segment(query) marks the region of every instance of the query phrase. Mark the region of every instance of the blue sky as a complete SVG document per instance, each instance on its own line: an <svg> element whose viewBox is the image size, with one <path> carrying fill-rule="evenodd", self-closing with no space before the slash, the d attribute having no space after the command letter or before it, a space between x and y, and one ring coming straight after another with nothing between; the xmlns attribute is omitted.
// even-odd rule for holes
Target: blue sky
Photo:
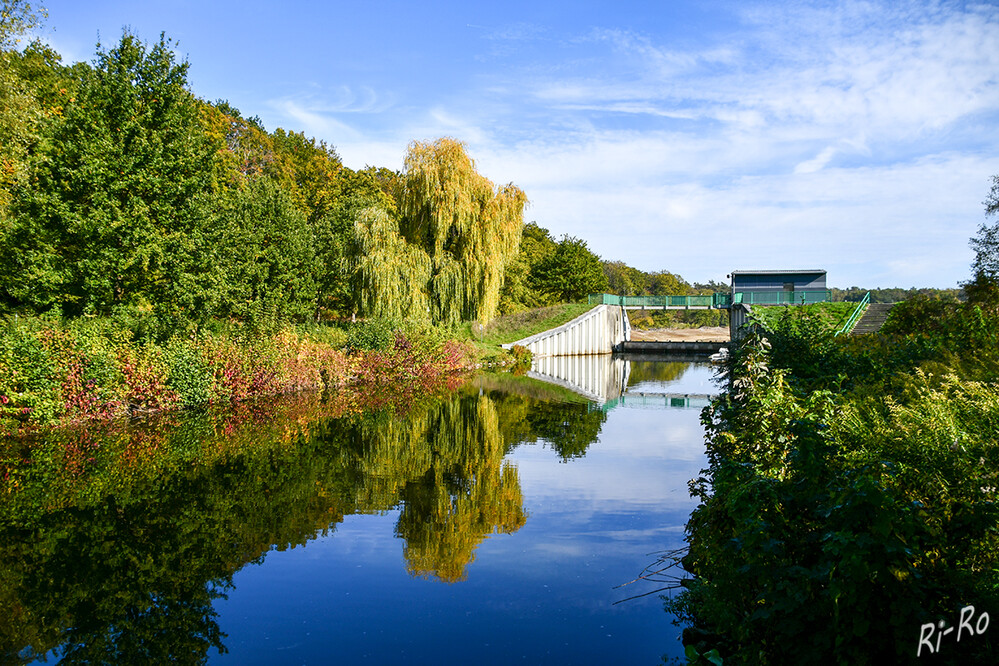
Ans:
<svg viewBox="0 0 999 666"><path fill-rule="evenodd" d="M644 270L669 270L691 280L722 279L733 269L824 268L832 287L953 286L969 277L969 238L985 219L982 204L999 163L999 5L956 2L629 2L276 2L212 0L47 0L48 19L40 34L69 61L93 59L95 43L114 44L126 25L148 42L165 32L191 64L189 80L194 93L206 99L226 99L246 115L258 115L266 127L302 131L335 146L348 167L379 166L400 169L408 142L451 135L465 142L481 173L497 183L514 182L532 201L524 216L553 232L582 238L604 259L619 259Z"/></svg>

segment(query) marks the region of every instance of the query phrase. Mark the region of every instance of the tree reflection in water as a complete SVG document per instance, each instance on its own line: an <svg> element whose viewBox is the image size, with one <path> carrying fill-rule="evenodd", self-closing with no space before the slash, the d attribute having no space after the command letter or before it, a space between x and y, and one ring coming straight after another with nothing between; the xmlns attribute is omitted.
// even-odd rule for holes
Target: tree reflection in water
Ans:
<svg viewBox="0 0 999 666"><path fill-rule="evenodd" d="M491 533L513 533L526 523L517 468L503 462L505 454L521 443L546 440L563 459L582 455L598 434L605 415L580 403L558 402L527 380L490 377L432 398L392 403L345 393L334 396L304 395L227 411L176 416L100 429L68 429L30 440L0 443L0 647L4 662L25 662L54 650L67 663L205 662L210 648L224 653L224 635L212 605L232 584L233 575L248 563L261 562L270 549L283 550L329 534L346 515L381 512L401 507L395 534L403 540L407 570L413 575L448 582L461 581L479 543Z"/></svg>

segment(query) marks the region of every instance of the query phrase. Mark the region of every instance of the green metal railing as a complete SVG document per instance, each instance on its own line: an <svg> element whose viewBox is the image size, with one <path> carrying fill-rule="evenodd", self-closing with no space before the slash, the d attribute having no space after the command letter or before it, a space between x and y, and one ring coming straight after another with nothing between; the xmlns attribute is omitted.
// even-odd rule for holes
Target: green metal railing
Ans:
<svg viewBox="0 0 999 666"><path fill-rule="evenodd" d="M835 332L834 337L841 335L839 334L848 333L853 328L862 315L866 307L870 301L870 294L868 291L863 298L858 304L850 316L840 329Z"/></svg>
<svg viewBox="0 0 999 666"><path fill-rule="evenodd" d="M718 293L702 295L670 295L648 296L622 296L604 293L588 295L588 303L592 305L602 304L615 305L626 307L659 307L682 308L696 307L703 308L721 308L728 307L730 299L728 294Z"/></svg>
<svg viewBox="0 0 999 666"><path fill-rule="evenodd" d="M732 304L763 305L803 305L826 302L830 301L830 290L809 290L787 291L772 290L774 291L750 291L733 293Z"/></svg>
<svg viewBox="0 0 999 666"><path fill-rule="evenodd" d="M763 305L799 305L826 302L830 301L830 290L809 290L787 291L772 290L774 291L748 291L731 294L719 292L705 295L620 296L613 294L590 294L587 301L591 305L607 304L627 307L712 308L729 308L732 304Z"/></svg>

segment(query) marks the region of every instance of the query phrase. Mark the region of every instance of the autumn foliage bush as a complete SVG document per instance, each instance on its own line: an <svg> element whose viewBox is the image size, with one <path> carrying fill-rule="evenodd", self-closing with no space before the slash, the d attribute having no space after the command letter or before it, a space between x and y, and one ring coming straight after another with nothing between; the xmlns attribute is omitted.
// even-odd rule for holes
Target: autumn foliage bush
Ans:
<svg viewBox="0 0 999 666"><path fill-rule="evenodd" d="M0 432L12 432L46 424L111 418L149 412L245 401L260 396L299 391L330 391L352 384L378 384L401 379L420 381L463 369L471 364L471 355L465 344L448 339L443 332L368 322L354 331L285 328L266 336L247 336L236 332L188 334L161 341L135 338L131 330L110 320L84 319L62 322L52 319L22 318L6 322L0 332Z"/></svg>

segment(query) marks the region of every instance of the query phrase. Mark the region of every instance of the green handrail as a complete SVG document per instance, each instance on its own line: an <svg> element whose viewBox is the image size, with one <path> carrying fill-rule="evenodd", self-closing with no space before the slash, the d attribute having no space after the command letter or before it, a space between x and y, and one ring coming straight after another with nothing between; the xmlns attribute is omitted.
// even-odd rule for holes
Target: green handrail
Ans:
<svg viewBox="0 0 999 666"><path fill-rule="evenodd" d="M730 300L730 295L721 293L694 295L623 296L622 296L606 294L589 294L588 303L592 305L602 304L617 305L628 307L671 307L675 308L694 307L721 308L728 307Z"/></svg>
<svg viewBox="0 0 999 666"><path fill-rule="evenodd" d="M628 307L661 307L680 308L691 307L728 308L732 305L741 303L751 305L803 305L828 302L832 293L828 290L801 290L793 291L771 290L749 290L732 294L720 292L702 295L623 296L611 294L590 294L587 299L590 305L604 304Z"/></svg>
<svg viewBox="0 0 999 666"><path fill-rule="evenodd" d="M798 290L794 291L772 290L748 290L735 292L732 296L732 304L740 303L751 305L806 305L830 301L830 290Z"/></svg>
<svg viewBox="0 0 999 666"><path fill-rule="evenodd" d="M835 332L834 337L836 337L843 333L849 332L861 317L864 310L870 301L870 294L868 291L862 300L858 304L850 316L840 329Z"/></svg>

